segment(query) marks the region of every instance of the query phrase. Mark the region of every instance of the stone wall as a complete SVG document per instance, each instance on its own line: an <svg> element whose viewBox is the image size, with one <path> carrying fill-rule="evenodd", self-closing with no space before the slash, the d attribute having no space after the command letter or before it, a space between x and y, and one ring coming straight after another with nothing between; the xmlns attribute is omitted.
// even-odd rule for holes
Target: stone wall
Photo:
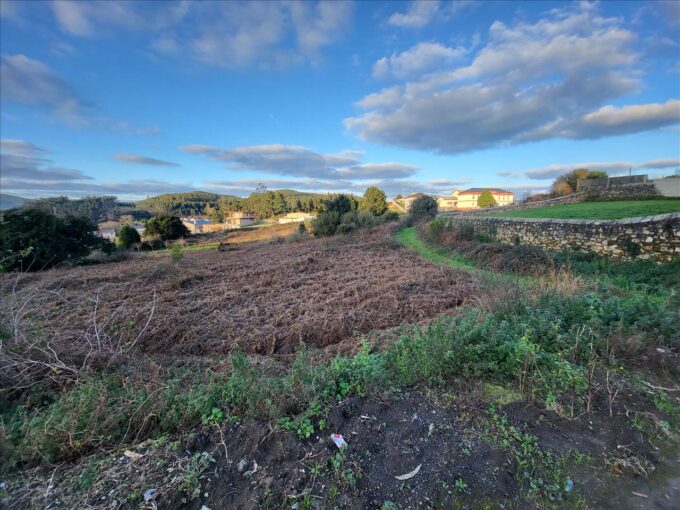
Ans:
<svg viewBox="0 0 680 510"><path fill-rule="evenodd" d="M636 184L641 184L646 183L648 179L648 175L635 175L631 176L610 177L591 179L584 179L577 181L577 191L600 190L608 189Z"/></svg>
<svg viewBox="0 0 680 510"><path fill-rule="evenodd" d="M553 251L584 251L596 253L617 260L648 259L661 262L680 256L680 212L654 216L616 220L563 220L520 218L494 218L474 216L451 216L447 219L455 224L468 224L473 226L475 233L489 236L503 243L518 243L538 246Z"/></svg>
<svg viewBox="0 0 680 510"><path fill-rule="evenodd" d="M594 189L588 191L588 198L601 200L648 199L660 197L659 191L652 181L643 183L635 183L603 189Z"/></svg>
<svg viewBox="0 0 680 510"><path fill-rule="evenodd" d="M523 203L515 204L507 206L489 208L485 208L463 211L446 211L439 214L442 216L455 216L462 215L467 216L472 215L494 213L508 211L530 209L553 206L557 205L577 203L585 200L589 197L587 193L581 192L535 202Z"/></svg>

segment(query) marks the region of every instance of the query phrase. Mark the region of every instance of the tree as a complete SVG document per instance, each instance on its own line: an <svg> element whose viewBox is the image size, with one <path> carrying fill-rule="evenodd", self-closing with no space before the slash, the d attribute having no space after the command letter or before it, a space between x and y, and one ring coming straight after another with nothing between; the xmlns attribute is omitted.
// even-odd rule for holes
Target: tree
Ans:
<svg viewBox="0 0 680 510"><path fill-rule="evenodd" d="M605 178L608 176L606 172L600 171L591 171L585 168L572 170L572 171L557 178L552 185L552 191L559 195L563 195L573 193L577 191L577 184L579 180L588 179Z"/></svg>
<svg viewBox="0 0 680 510"><path fill-rule="evenodd" d="M11 210L0 216L0 271L4 272L13 270L34 271L55 266L62 263L79 263L90 254L93 249L100 248L109 253L113 245L95 234L96 226L86 218L70 216L58 217L51 213L40 209Z"/></svg>
<svg viewBox="0 0 680 510"><path fill-rule="evenodd" d="M394 200L402 200L403 198L404 197L400 194L397 194L394 198Z"/></svg>
<svg viewBox="0 0 680 510"><path fill-rule="evenodd" d="M491 207L495 206L497 204L495 199L491 193L489 189L484 189L480 195L478 199L478 206L482 208Z"/></svg>
<svg viewBox="0 0 680 510"><path fill-rule="evenodd" d="M157 237L163 241L176 239L188 236L190 231L187 228L178 217L169 215L160 215L154 217L147 221L144 232L144 237Z"/></svg>
<svg viewBox="0 0 680 510"><path fill-rule="evenodd" d="M416 219L423 218L434 218L438 211L438 206L436 200L430 196L426 195L423 195L412 202L409 212L412 218Z"/></svg>
<svg viewBox="0 0 680 510"><path fill-rule="evenodd" d="M118 232L117 237L117 243L118 247L124 249L128 249L135 245L141 242L140 236L137 230L132 226L126 223L122 226Z"/></svg>
<svg viewBox="0 0 680 510"><path fill-rule="evenodd" d="M367 188L364 194L363 199L360 203L359 210L365 212L369 212L375 216L380 216L388 209L385 192L376 187L372 186Z"/></svg>
<svg viewBox="0 0 680 510"><path fill-rule="evenodd" d="M341 194L326 202L324 207L325 211L332 212L337 212L340 216L356 208L356 200L344 194Z"/></svg>

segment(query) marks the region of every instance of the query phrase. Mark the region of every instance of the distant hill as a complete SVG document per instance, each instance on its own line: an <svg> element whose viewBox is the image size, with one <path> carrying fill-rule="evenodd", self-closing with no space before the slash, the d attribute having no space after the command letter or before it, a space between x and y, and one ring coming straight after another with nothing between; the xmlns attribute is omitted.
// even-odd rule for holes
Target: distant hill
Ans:
<svg viewBox="0 0 680 510"><path fill-rule="evenodd" d="M0 210L10 209L22 206L28 199L20 197L2 193L0 193Z"/></svg>

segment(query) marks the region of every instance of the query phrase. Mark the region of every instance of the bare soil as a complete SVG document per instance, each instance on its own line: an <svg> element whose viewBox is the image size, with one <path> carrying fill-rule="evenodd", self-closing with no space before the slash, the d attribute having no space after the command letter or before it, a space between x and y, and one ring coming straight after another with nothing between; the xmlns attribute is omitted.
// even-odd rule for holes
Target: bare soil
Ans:
<svg viewBox="0 0 680 510"><path fill-rule="evenodd" d="M207 427L182 437L177 443L159 445L150 440L132 448L139 458L127 456L122 450L97 454L78 463L32 469L10 480L11 508L139 508L143 493L152 487L158 490L153 502L144 508L233 509L281 508L406 509L417 508L494 509L591 508L598 509L673 510L680 495L680 479L663 471L678 460L665 458L639 434L631 433L626 423L628 413L652 410L648 402L636 395L628 395L614 406L614 418L610 418L604 396L595 403L594 413L574 419L563 417L539 404L523 402L499 406L496 414L508 416L508 424L537 437L537 445L565 455L577 451L586 456L580 463L569 462L558 475L563 484L570 478L575 486L569 493L560 488L545 499L532 499L528 487L520 481L519 467L511 449L499 441L486 402L479 398L481 385L443 388L436 392L419 390L384 398L351 397L331 408L325 431L307 440L300 440L294 432L275 430L268 423L250 422L227 425L220 429ZM191 457L204 452L214 459L195 482L194 500L178 489L188 474ZM342 457L329 438L331 432L341 433L349 445ZM82 485L87 468L97 473L85 490ZM418 465L421 469L409 480L395 478L413 471Z"/></svg>
<svg viewBox="0 0 680 510"><path fill-rule="evenodd" d="M135 341L143 324L150 323L136 345L141 353L151 356L190 356L221 358L237 348L248 354L284 357L295 352L302 343L326 349L329 354L356 348L356 337L371 331L389 329L405 323L424 321L455 309L474 297L479 278L474 275L430 264L402 249L393 241L388 227L380 227L369 232L332 239L309 239L297 242L273 242L239 246L230 250L186 251L180 260L172 261L172 253L141 254L122 262L67 269L58 269L23 276L17 283L14 277L4 274L0 281L3 296L23 301L30 298L28 321L37 332L59 331L54 345L73 352L105 337L125 345Z"/></svg>

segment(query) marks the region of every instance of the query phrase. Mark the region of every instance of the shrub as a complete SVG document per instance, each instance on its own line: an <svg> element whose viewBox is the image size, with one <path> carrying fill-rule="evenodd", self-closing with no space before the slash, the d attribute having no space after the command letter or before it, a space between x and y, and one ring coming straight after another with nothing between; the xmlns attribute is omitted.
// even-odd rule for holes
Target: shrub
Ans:
<svg viewBox="0 0 680 510"><path fill-rule="evenodd" d="M297 233L300 234L304 234L308 231L304 222L300 222L297 228Z"/></svg>
<svg viewBox="0 0 680 510"><path fill-rule="evenodd" d="M124 224L120 229L117 236L117 243L118 247L124 249L128 249L142 241L138 232L135 228L128 224Z"/></svg>
<svg viewBox="0 0 680 510"><path fill-rule="evenodd" d="M386 211L386 212L382 214L380 218L382 222L386 223L399 220L400 216L397 212L393 211Z"/></svg>
<svg viewBox="0 0 680 510"><path fill-rule="evenodd" d="M86 218L70 216L58 217L48 212L38 209L29 208L9 211L2 214L0 218L0 271L4 272L13 270L34 271L56 266L62 263L81 264L93 249L100 248L108 254L113 250L113 244L95 234L96 226Z"/></svg>
<svg viewBox="0 0 680 510"><path fill-rule="evenodd" d="M434 198L427 195L423 195L414 201L411 205L409 212L410 216L414 219L426 219L433 218L437 215L438 209L438 205Z"/></svg>
<svg viewBox="0 0 680 510"><path fill-rule="evenodd" d="M336 211L323 211L317 215L317 219L314 223L314 230L313 232L315 236L330 236L335 234L340 223L340 214Z"/></svg>
<svg viewBox="0 0 680 510"><path fill-rule="evenodd" d="M147 221L144 232L144 237L157 237L163 241L178 239L188 236L190 232L178 217L169 215L160 215L154 217Z"/></svg>

